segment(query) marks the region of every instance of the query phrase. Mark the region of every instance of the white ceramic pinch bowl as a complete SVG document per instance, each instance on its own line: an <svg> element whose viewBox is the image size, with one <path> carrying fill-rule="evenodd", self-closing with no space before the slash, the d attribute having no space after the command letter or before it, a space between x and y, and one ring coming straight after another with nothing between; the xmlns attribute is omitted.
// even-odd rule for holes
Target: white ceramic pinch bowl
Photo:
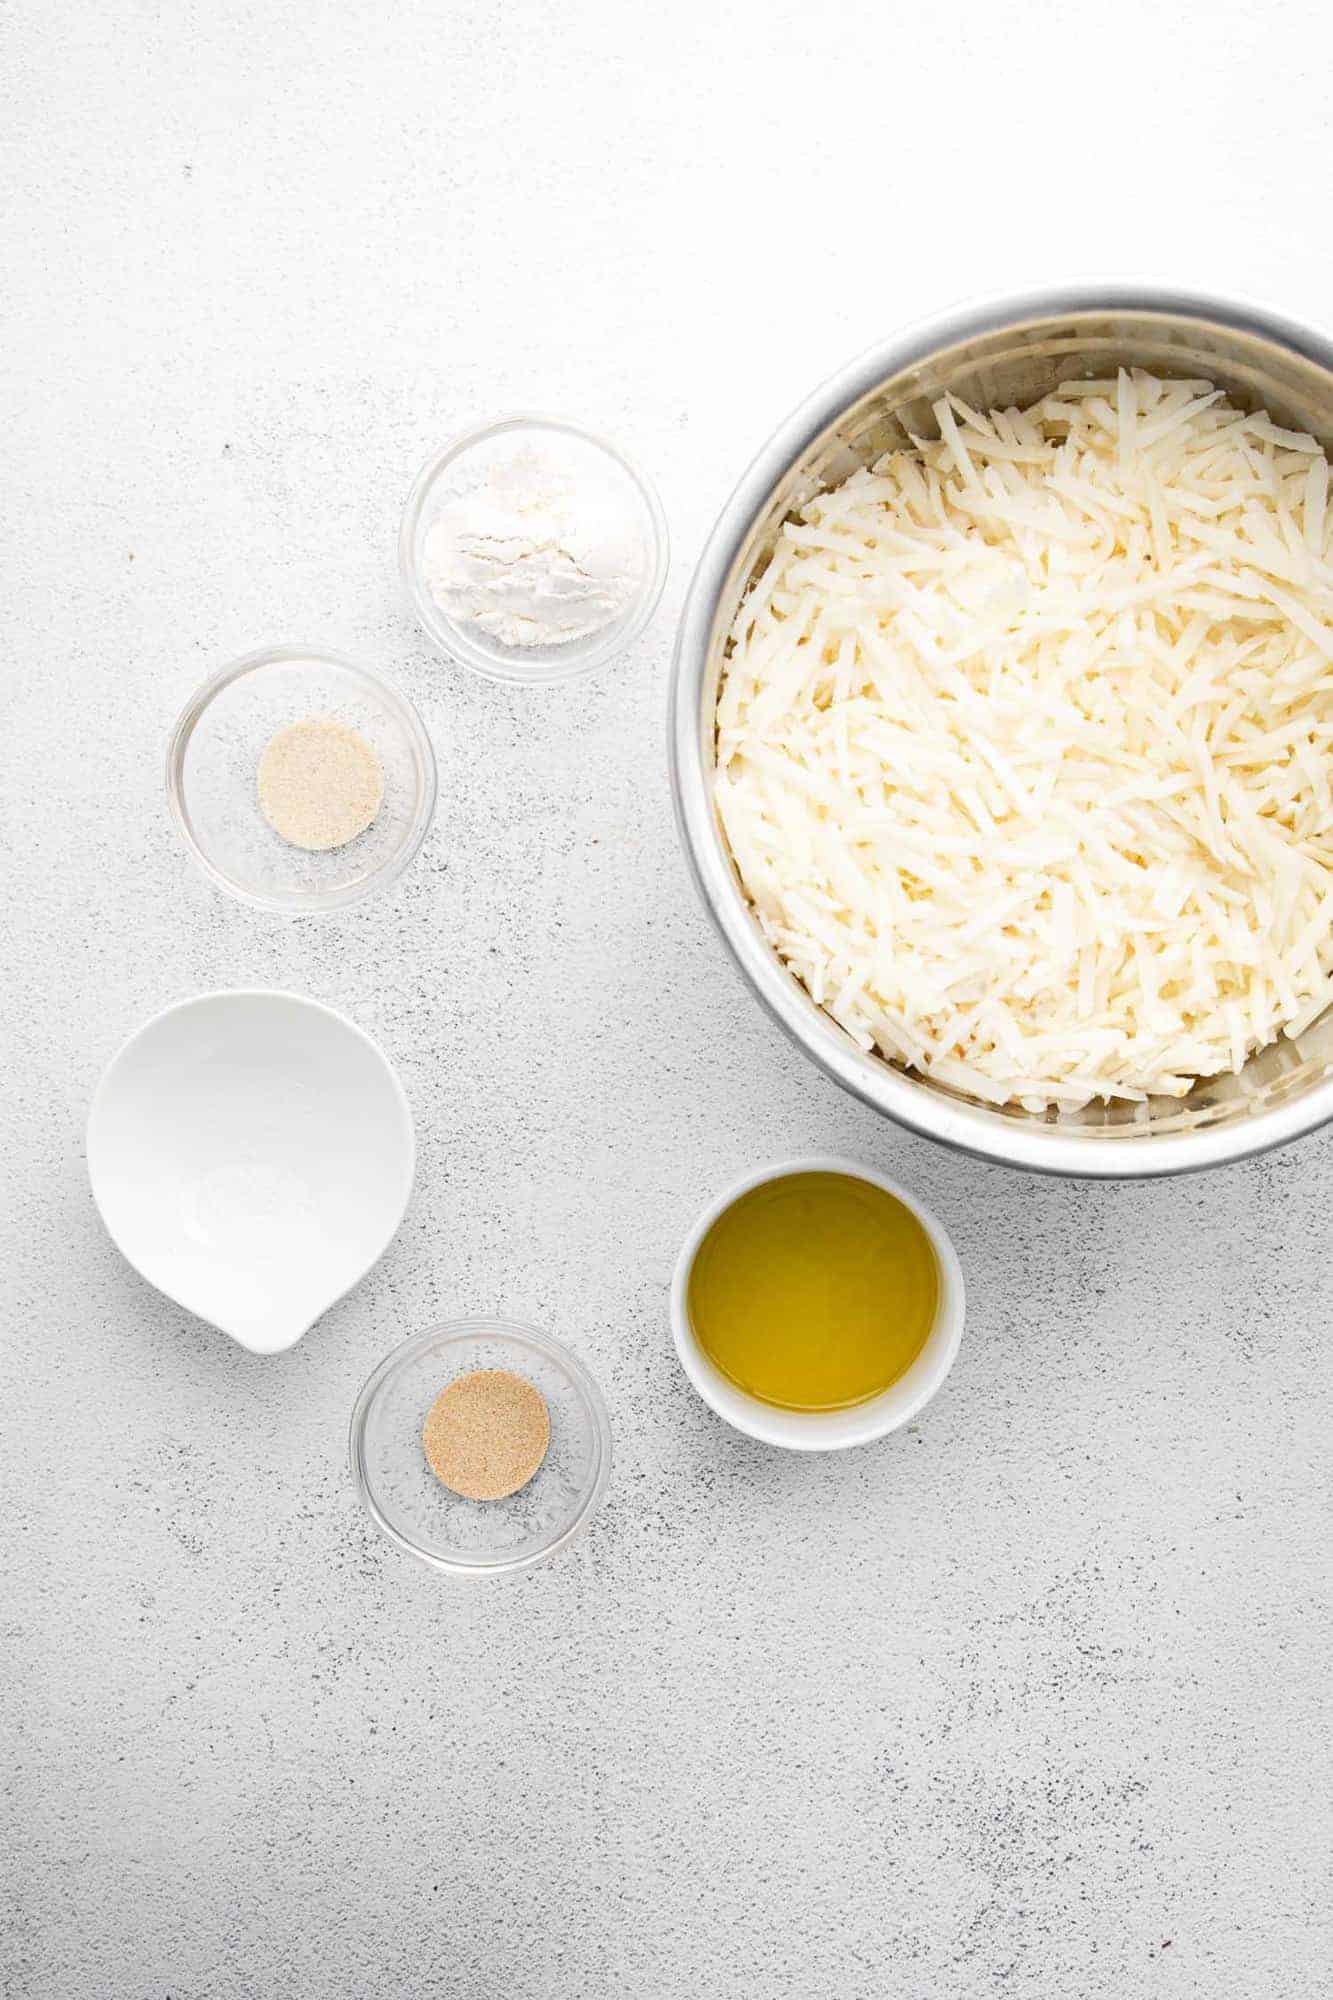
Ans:
<svg viewBox="0 0 1333 2000"><path fill-rule="evenodd" d="M167 1009L134 1034L110 1063L93 1098L87 1133L87 1160L93 1195L108 1232L125 1257L154 1287L258 1354L289 1348L379 1260L401 1223L414 1178L415 1144L410 1109L390 1063L374 1042L342 1014L299 995L272 991L229 991L200 996Z"/></svg>
<svg viewBox="0 0 1333 2000"><path fill-rule="evenodd" d="M786 1160L752 1172L717 1196L698 1218L685 1241L674 1272L670 1300L671 1330L681 1367L701 1399L719 1416L745 1435L776 1447L810 1452L846 1449L881 1439L911 1421L933 1397L950 1372L959 1349L965 1313L965 1283L958 1257L944 1226L922 1202L898 1182L862 1164L836 1156L817 1155ZM940 1286L936 1316L923 1348L907 1370L883 1392L848 1408L823 1411L797 1411L765 1402L736 1385L716 1367L695 1336L688 1307L689 1278L695 1257L712 1224L748 1191L768 1182L806 1173L828 1173L860 1179L895 1196L922 1224L935 1254Z"/></svg>

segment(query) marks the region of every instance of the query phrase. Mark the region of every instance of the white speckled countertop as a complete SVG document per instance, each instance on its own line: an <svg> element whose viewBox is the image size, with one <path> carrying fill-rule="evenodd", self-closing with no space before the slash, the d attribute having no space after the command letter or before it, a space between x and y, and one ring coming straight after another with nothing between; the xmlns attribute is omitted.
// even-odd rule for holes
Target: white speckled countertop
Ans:
<svg viewBox="0 0 1333 2000"><path fill-rule="evenodd" d="M693 899L674 841L661 746L671 632L695 553L732 478L783 411L850 351L958 294L1089 272L1216 285L1333 321L1327 247L1329 13L1319 0L1174 10L1140 0L990 7L561 4L16 0L0 17L0 155L10 364L3 372L0 850L4 864L3 1250L6 1732L0 1986L14 2000L400 2000L672 2000L1311 1999L1333 1974L1328 1467L1333 1136L1208 1179L1117 1189L1047 1183L963 1162L876 1121L798 1058L736 982ZM81 1128L94 1078L127 1031L174 997L240 982L290 985L349 1010L391 1053L418 1119L420 1176L404 1229L383 1264L289 1355L256 1361L146 1288L101 1234L84 1181ZM669 1351L664 1294L679 1236L710 1190L763 1158L815 1147L889 1166L940 1210L964 1257L973 1309L955 1376L911 1435L828 1462L783 1457L728 1434L689 1393ZM545 694L502 691L432 658L401 607L393 556L398 509L418 461L455 426L523 404L565 412L617 435L659 480L677 552L662 612L621 671ZM387 898L331 921L271 921L220 898L187 864L164 812L163 745L184 696L229 656L292 635L365 656L418 701L439 750L442 808L417 866ZM576 1553L513 1587L450 1589L381 1544L359 1514L344 1462L349 1405L368 1368L406 1332L475 1307L532 1319L576 1344L606 1387L618 1452L606 1511Z"/></svg>

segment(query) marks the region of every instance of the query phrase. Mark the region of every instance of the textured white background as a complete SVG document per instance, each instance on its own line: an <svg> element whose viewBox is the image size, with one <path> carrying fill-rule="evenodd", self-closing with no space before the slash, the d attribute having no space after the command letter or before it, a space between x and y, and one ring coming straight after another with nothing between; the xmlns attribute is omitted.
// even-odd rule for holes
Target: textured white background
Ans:
<svg viewBox="0 0 1333 2000"><path fill-rule="evenodd" d="M811 6L168 0L162 6L14 0L0 10L9 362L3 377L4 1249L5 1800L0 1985L14 2000L632 1996L770 2000L1312 1998L1333 1975L1327 1656L1331 1137L1208 1179L1121 1189L1051 1184L963 1162L878 1123L803 1063L735 982L689 891L671 827L661 741L669 644L693 557L733 477L781 414L850 351L963 293L1084 274L1214 284L1329 322L1328 11L1325 2ZM380 1268L285 1358L253 1360L146 1288L102 1237L85 1188L81 1129L94 1078L126 1032L175 997L246 981L290 985L351 1010L398 1063L419 1123L420 1180L403 1232ZM693 1400L669 1354L664 1298L676 1243L710 1190L768 1155L842 1149L898 1171L955 1231L974 1302L956 1375L913 1435L833 1461L801 1463L740 1442ZM617 435L657 476L675 535L674 569L656 625L618 673L544 695L502 692L430 656L401 607L393 561L397 512L417 462L455 426L524 403L566 412ZM220 899L178 850L161 796L164 739L183 698L230 655L283 635L364 654L420 703L441 759L441 812L417 866L385 899L332 921L276 922ZM577 1554L512 1588L451 1590L381 1545L359 1514L345 1468L345 1422L363 1375L406 1332L474 1307L533 1318L577 1345L606 1385L618 1450L608 1507Z"/></svg>

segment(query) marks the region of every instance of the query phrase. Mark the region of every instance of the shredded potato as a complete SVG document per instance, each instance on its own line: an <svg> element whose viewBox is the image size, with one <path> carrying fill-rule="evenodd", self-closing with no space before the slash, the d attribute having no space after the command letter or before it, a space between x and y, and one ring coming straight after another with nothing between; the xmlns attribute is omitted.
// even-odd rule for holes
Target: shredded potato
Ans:
<svg viewBox="0 0 1333 2000"><path fill-rule="evenodd" d="M939 437L888 455L804 507L738 609L717 710L716 802L740 876L768 939L814 997L861 1045L989 1101L1038 1108L1186 1093L1196 1079L1239 1068L1254 1049L1305 1029L1333 997L1333 522L1327 506L1328 463L1315 440L1230 406L1210 384L1121 371L1116 381L1069 380L1032 408L977 412L951 394L934 405Z"/></svg>

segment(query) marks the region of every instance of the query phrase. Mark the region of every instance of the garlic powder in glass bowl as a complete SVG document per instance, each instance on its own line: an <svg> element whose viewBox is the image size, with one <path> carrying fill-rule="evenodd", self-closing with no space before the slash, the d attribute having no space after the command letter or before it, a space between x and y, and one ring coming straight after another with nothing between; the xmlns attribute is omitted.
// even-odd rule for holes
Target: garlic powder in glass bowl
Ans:
<svg viewBox="0 0 1333 2000"><path fill-rule="evenodd" d="M436 765L426 729L409 699L367 668L331 652L291 645L265 648L232 663L197 690L178 718L168 749L166 778L170 808L182 839L198 867L220 888L245 903L274 912L320 913L345 907L394 881L415 857L432 821L437 791ZM362 831L329 847L292 844L266 815L261 797L261 767L277 736L296 725L326 723L357 739L377 768L383 791Z"/></svg>
<svg viewBox="0 0 1333 2000"><path fill-rule="evenodd" d="M401 526L400 557L406 591L425 632L443 652L493 679L543 684L592 670L621 654L646 625L660 597L667 569L667 534L660 504L644 477L614 446L558 419L516 415L462 434L430 459L414 483Z"/></svg>
<svg viewBox="0 0 1333 2000"><path fill-rule="evenodd" d="M611 1469L611 1432L606 1407L597 1384L581 1361L557 1340L528 1326L483 1316L443 1324L406 1340L383 1360L363 1386L353 1412L349 1443L351 1469L359 1497L377 1528L398 1547L440 1573L465 1578L512 1577L544 1562L572 1544L589 1526L606 1491ZM471 1500L444 1487L428 1460L422 1429L438 1396L450 1383L478 1370L507 1370L533 1385L546 1405L550 1427L547 1449L532 1477L513 1493L497 1500Z"/></svg>

